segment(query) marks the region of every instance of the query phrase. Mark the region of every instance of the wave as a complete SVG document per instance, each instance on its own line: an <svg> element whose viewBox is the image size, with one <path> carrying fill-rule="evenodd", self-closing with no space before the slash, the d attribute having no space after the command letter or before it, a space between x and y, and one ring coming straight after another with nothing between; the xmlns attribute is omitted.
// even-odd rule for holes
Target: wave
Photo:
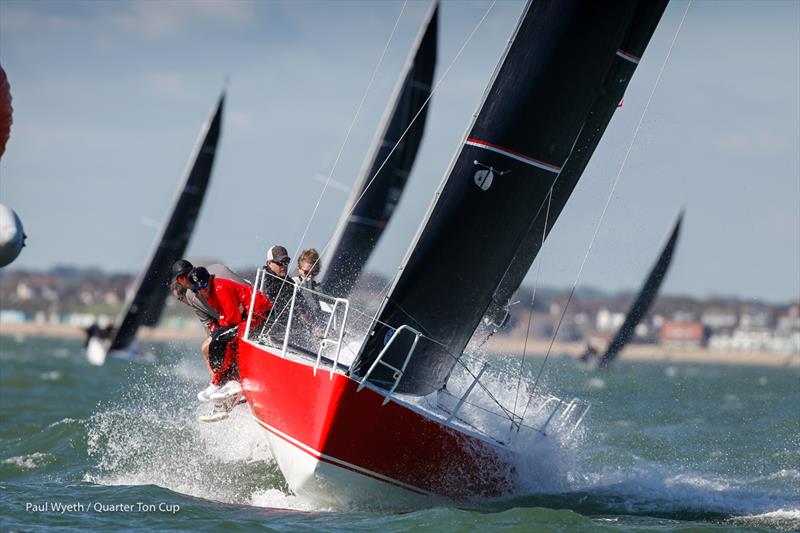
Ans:
<svg viewBox="0 0 800 533"><path fill-rule="evenodd" d="M194 394L203 386L177 377L192 376L193 372L187 372L183 363L166 367L152 367L117 400L111 402L93 415L86 423L88 454L94 463L82 480L103 485L156 485L184 494L221 502L249 505L255 493L273 488L280 490L286 489L258 425L253 421L246 406L237 407L227 420L211 424L198 422L198 416L211 407L207 404L199 406Z"/></svg>
<svg viewBox="0 0 800 533"><path fill-rule="evenodd" d="M775 527L771 522L780 523L792 530L800 529L800 499L782 492L751 488L752 480L738 480L731 478L697 474L671 474L663 472L660 466L649 469L620 470L614 469L593 473L583 471L575 481L575 490L551 494L530 495L505 502L505 506L567 508L585 515L648 516L678 520L729 521L733 523Z"/></svg>
<svg viewBox="0 0 800 533"><path fill-rule="evenodd" d="M762 527L766 527L782 531L796 531L800 530L800 509L781 509L771 512L748 516L735 517L728 519L728 522L739 525Z"/></svg>
<svg viewBox="0 0 800 533"><path fill-rule="evenodd" d="M2 464L11 466L21 470L33 470L52 462L56 459L52 454L39 452L34 452L34 453L11 457L3 460Z"/></svg>

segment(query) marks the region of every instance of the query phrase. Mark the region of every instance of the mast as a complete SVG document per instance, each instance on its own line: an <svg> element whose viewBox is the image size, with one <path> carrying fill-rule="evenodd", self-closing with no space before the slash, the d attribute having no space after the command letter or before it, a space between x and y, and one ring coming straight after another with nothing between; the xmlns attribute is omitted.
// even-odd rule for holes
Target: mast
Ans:
<svg viewBox="0 0 800 533"><path fill-rule="evenodd" d="M553 197L549 210L549 218L545 209L534 220L495 293L485 318L486 322L498 327L504 323L508 313L507 308L509 302L527 274L543 243L544 236L552 230L554 220L558 217L579 180L617 108L666 7L668 0L639 1L622 43L616 53L612 66L594 103L573 151L555 183Z"/></svg>
<svg viewBox="0 0 800 533"><path fill-rule="evenodd" d="M437 54L438 5L438 0L432 4L399 79L360 175L352 189L350 198L344 208L330 247L323 260L323 277L321 282L326 293L344 297L350 292L380 238L398 203L415 160L424 132L428 107L424 105L430 97Z"/></svg>
<svg viewBox="0 0 800 533"><path fill-rule="evenodd" d="M656 297L666 275L672 259L679 235L684 213L681 209L673 225L670 236L662 249L645 282L626 316L625 320L599 362L599 366L607 368L627 343L633 335L636 327L647 313Z"/></svg>
<svg viewBox="0 0 800 533"><path fill-rule="evenodd" d="M604 91L604 81L613 64L636 7L636 1L539 0L528 4L482 103L418 233L351 371L363 376L399 326L406 324L424 333L396 391L424 395L442 388L490 303L491 298L522 243L570 155L595 102ZM400 369L413 339L397 339L385 353L382 360ZM369 379L377 386L387 386L393 382L392 373L380 364Z"/></svg>
<svg viewBox="0 0 800 533"><path fill-rule="evenodd" d="M137 279L132 298L128 299L117 321L117 326L109 350L124 350L131 344L139 327L143 325L150 326L157 324L169 293L169 284L172 264L184 255L203 201L211 175L221 128L221 120L225 96L224 91L219 99L211 118L204 126L184 178L173 203L169 218L163 225L144 269Z"/></svg>

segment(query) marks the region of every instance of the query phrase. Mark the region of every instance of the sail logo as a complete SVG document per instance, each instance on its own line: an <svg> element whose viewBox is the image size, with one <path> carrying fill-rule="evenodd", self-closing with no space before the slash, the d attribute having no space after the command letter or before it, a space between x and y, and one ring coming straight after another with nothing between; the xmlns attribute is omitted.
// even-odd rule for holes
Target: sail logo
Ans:
<svg viewBox="0 0 800 533"><path fill-rule="evenodd" d="M510 170L506 171L499 171L490 166L485 165L476 160L475 160L473 165L483 167L483 169L476 171L474 175L474 182L478 187L484 191L487 191L491 186L494 180L495 174L502 176L511 172Z"/></svg>
<svg viewBox="0 0 800 533"><path fill-rule="evenodd" d="M490 188L494 178L494 173L490 170L480 170L475 173L474 178L475 184L480 188L485 191Z"/></svg>

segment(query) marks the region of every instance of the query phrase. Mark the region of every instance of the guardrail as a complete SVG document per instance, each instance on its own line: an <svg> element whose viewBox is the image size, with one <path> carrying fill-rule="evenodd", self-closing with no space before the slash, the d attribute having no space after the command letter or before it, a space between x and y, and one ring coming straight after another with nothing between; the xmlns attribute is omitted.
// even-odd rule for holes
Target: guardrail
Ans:
<svg viewBox="0 0 800 533"><path fill-rule="evenodd" d="M380 364L394 371L393 377L394 383L387 395L385 397L382 405L386 405L390 400L400 381L404 375L406 367L412 356L422 333L407 325L403 325L396 329L375 360L360 381L357 390L358 393L365 387L368 379L379 363ZM414 340L400 369L381 360L394 342L406 330L414 335Z"/></svg>
<svg viewBox="0 0 800 533"><path fill-rule="evenodd" d="M288 305L288 314L284 315L287 309L277 309L275 302L268 318L261 326L261 331L253 332L252 311L255 299L255 290L253 293L245 330L244 338L265 345L274 346L281 349L281 356L285 358L292 341L306 341L310 338L319 339L319 349L306 342L307 346L299 345L302 350L317 354L314 370L315 375L322 361L323 353L326 349L334 347L331 370L331 380L340 358L350 307L349 300L342 298L335 298L291 282L286 282L285 290L291 290L291 296L287 299L276 297L282 305ZM264 294L265 283L269 275L277 278L263 267L257 271L253 287ZM312 316L301 316L306 336L298 340L296 324L300 299L302 299L304 310ZM280 345L271 334L273 329L282 330ZM309 332L319 327L323 333L318 337ZM329 315L324 319L324 329L319 318L325 314ZM336 320L341 312L341 320ZM324 306L319 302L326 302Z"/></svg>
<svg viewBox="0 0 800 533"><path fill-rule="evenodd" d="M288 300L282 299L283 309L275 309L257 332L253 331L252 313L248 315L244 338L249 340L280 349L282 357L286 357L291 346L316 356L313 368L315 377L322 364L325 352L333 349L329 373L330 380L338 368L351 311L349 299L332 297L316 291L287 283L291 288L291 296ZM477 385L487 388L480 380L490 365L485 362L460 398L445 390L439 391L440 395L452 398L456 405L449 410L439 402L439 407L446 413L442 416L444 423L451 423L456 420L467 424L480 433L498 440L488 429L480 429L480 416L471 421L469 414L462 413L466 406L494 416L511 420L511 432L526 428L547 436L548 427L564 431L563 435L568 439L577 429L590 409L590 404L577 398L567 401L555 396L530 393L522 417L497 404L503 412L496 412L468 401ZM382 405L386 405L393 399L396 390L403 378L407 367L423 334L410 326L403 325L394 330L393 334L364 375L357 379L357 393L368 385L370 377L379 364L391 370L393 383L388 391L379 387L369 387L384 397ZM299 346L295 336L299 298L303 298L303 305L308 305L309 300L315 301L319 309L315 310L313 328L317 327L321 334L305 335L316 340L314 345ZM397 367L382 360L397 339L406 335L413 335L413 340L402 365ZM256 275L254 287L262 293L267 276L274 275L261 268ZM275 326L280 331L285 326L280 339L270 334ZM524 419L541 421L544 417L544 422L537 427ZM302 317L304 328L308 329L308 317ZM251 300L251 311L254 306L255 290ZM288 316L283 316L288 306ZM304 299L309 294L312 298ZM278 317L271 316L277 312Z"/></svg>

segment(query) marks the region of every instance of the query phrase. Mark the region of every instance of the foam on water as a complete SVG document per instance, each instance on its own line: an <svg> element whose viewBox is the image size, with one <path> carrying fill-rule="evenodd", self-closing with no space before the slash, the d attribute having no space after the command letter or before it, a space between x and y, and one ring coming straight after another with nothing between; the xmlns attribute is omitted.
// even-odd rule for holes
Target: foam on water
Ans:
<svg viewBox="0 0 800 533"><path fill-rule="evenodd" d="M646 460L634 454L630 448L607 447L603 442L604 430L588 415L574 434L569 424L548 426L546 438L533 430L509 433L509 421L500 416L487 416L478 409L478 425L487 433L505 442L518 453L516 468L525 482L516 496L538 498L555 495L570 506L581 500L591 501L586 512L606 514L644 514L683 517L708 515L754 517L752 524L773 527L776 522L789 529L800 529L800 484L800 471L791 468L756 476L721 475L703 468L703 463L676 465L666 462ZM491 391L491 396L476 388L468 401L490 411L498 402L509 408L515 406L516 380L509 381L509 373L487 373L481 379ZM469 374L455 372L447 387L458 397L473 380ZM742 400L736 394L726 393L718 407L731 410L742 409ZM536 409L532 404L524 423L535 428L540 427L547 413L529 414ZM587 390L605 389L605 380L595 376L584 383ZM666 376L671 379L683 374L690 376L698 371L666 367ZM683 423L669 425L659 424L653 429L671 434L681 429ZM618 428L631 427L631 421L619 419L603 422ZM613 455L616 466L606 466L602 459L603 453ZM704 423L703 416L696 416L687 422L701 427ZM786 481L787 490L775 489L775 480ZM549 392L547 382L539 385L539 392ZM517 398L517 414L523 411ZM725 455L722 450L709 450L709 458L713 451Z"/></svg>
<svg viewBox="0 0 800 533"><path fill-rule="evenodd" d="M169 367L155 367L136 383L132 384L119 400L110 401L87 421L87 449L96 465L83 476L85 481L108 485L156 485L181 493L227 503L250 504L253 494L260 491L285 488L261 430L251 417L246 406L238 406L227 420L210 424L198 422L197 417L211 409L210 403L199 406L194 394L204 385L181 378L194 373L186 371L184 361Z"/></svg>
<svg viewBox="0 0 800 533"><path fill-rule="evenodd" d="M704 471L701 463L678 468L668 462L646 460L635 455L635 448L605 445L602 438L606 428L626 428L632 423L622 417L596 423L590 413L575 432L571 424L552 421L544 434L524 426L518 433L496 403L521 413L529 395L517 392L517 382L501 371L502 359L481 378L492 394L477 386L460 412L474 426L506 443L515 453L515 465L520 483L514 498L533 498L525 505L569 507L591 515L640 514L682 518L696 516L737 517L738 523L778 527L770 524L790 524L791 528L799 528L800 491L780 492L767 488L777 484L796 485L800 475L797 469L788 468L755 476L725 476ZM194 394L206 384L203 367L193 359L182 359L170 366L154 367L130 385L120 398L104 405L86 422L89 454L94 466L84 475L84 480L107 485L155 485L188 495L228 503L305 511L330 511L291 494L271 454L262 430L243 405L236 409L228 420L208 425L196 421L204 406L199 408ZM548 419L548 410L539 410L537 402L550 390L546 381L540 384L525 415L524 425L539 429ZM455 372L447 388L457 399L472 382L470 374ZM723 404L734 405L741 403L739 397L723 397ZM603 454L615 460L606 464ZM554 505L546 502L552 497L558 500ZM14 457L22 464L26 464L24 458ZM584 380L585 387L597 390Z"/></svg>
<svg viewBox="0 0 800 533"><path fill-rule="evenodd" d="M728 522L740 525L772 528L781 531L797 531L800 527L800 509L778 509L778 510L766 513L747 516L734 517L727 520Z"/></svg>
<svg viewBox="0 0 800 533"><path fill-rule="evenodd" d="M53 370L55 371L52 371L40 373L40 378L44 381L60 381L63 376L62 372Z"/></svg>
<svg viewBox="0 0 800 533"><path fill-rule="evenodd" d="M514 465L518 481L517 491L513 496L568 491L575 474L575 451L579 448L583 433L583 427L575 428L576 417L564 419L550 416L556 406L555 402L545 403L549 397L544 384L536 395L529 396L524 382L518 390L517 383L503 368L490 369L481 378L482 387L475 387L460 410L458 415L487 435L507 444L514 453ZM449 380L447 387L455 398L460 398L473 381L473 373L455 371ZM502 409L514 411L518 416L524 415L522 426L514 425ZM472 354L473 367L480 368L483 362L482 357ZM538 430L545 428L544 433Z"/></svg>
<svg viewBox="0 0 800 533"><path fill-rule="evenodd" d="M320 506L299 496L289 495L282 491L274 488L256 491L252 495L249 503L253 506L280 509L285 509L301 511L310 511L319 512L334 511L334 509L320 507Z"/></svg>
<svg viewBox="0 0 800 533"><path fill-rule="evenodd" d="M742 517L764 515L781 510L789 512L784 518L789 521L800 512L800 499L795 495L763 489L757 485L761 478L745 479L695 472L674 474L666 465L643 462L632 455L631 466L624 469L610 467L594 469L578 459L577 475L572 480L572 490L564 496L572 495L589 502L587 505L591 513L666 516L685 519L696 516L738 516ZM777 475L791 479L796 474L785 472L764 476L768 478ZM793 529L800 527L800 520L793 522Z"/></svg>
<svg viewBox="0 0 800 533"><path fill-rule="evenodd" d="M16 467L21 470L32 470L45 465L51 462L55 459L53 455L48 453L35 452L35 453L11 457L2 461L2 463Z"/></svg>

